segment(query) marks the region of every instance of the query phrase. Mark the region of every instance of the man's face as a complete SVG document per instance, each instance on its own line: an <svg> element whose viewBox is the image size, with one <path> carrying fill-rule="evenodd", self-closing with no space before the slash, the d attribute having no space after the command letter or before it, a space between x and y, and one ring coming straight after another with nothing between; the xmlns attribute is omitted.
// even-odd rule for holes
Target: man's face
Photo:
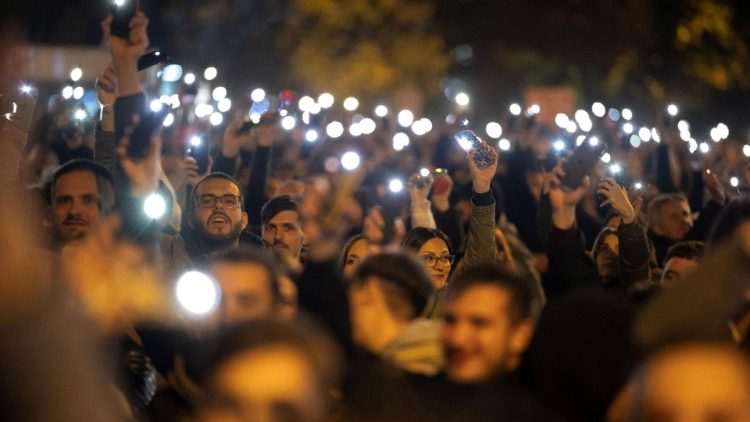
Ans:
<svg viewBox="0 0 750 422"><path fill-rule="evenodd" d="M226 206L220 198L229 196L240 197L239 188L229 180L215 178L206 180L199 185L195 195L197 202L193 204L194 215L191 219L191 225L201 240L213 243L232 243L238 241L241 232L247 224L247 214L243 212L240 206L232 207ZM212 207L207 205L211 201L201 202L210 198L214 199ZM201 206L202 202L206 206Z"/></svg>
<svg viewBox="0 0 750 422"><path fill-rule="evenodd" d="M297 212L289 210L285 210L278 213L274 216L263 226L262 235L263 239L273 247L289 257L297 261L300 257L304 240L304 234L301 227L300 218Z"/></svg>
<svg viewBox="0 0 750 422"><path fill-rule="evenodd" d="M96 177L91 171L74 171L60 176L57 180L54 187L54 196L52 200L52 218L55 231L59 240L64 243L81 238L98 225L100 218L100 202Z"/></svg>
<svg viewBox="0 0 750 422"><path fill-rule="evenodd" d="M690 208L687 201L670 201L661 208L659 218L655 223L653 228L656 233L676 241L684 239L693 224Z"/></svg>
<svg viewBox="0 0 750 422"><path fill-rule="evenodd" d="M669 353L652 361L647 368L643 394L645 402L643 420L647 422L673 422L684 421L707 422L717 421L730 422L743 422L750 421L750 382L747 365L736 356L726 351L695 347Z"/></svg>
<svg viewBox="0 0 750 422"><path fill-rule="evenodd" d="M480 284L469 288L456 297L452 298L448 304L443 331L443 342L446 354L446 374L453 381L465 383L476 383L486 381L494 376L512 370L519 356L527 347L533 328L531 322L522 322L513 324L508 311L511 297L508 292L500 287Z"/></svg>
<svg viewBox="0 0 750 422"><path fill-rule="evenodd" d="M269 276L266 270L262 265L251 262L240 263L219 261L213 268L213 274L221 288L222 296L219 315L222 323L226 324L245 321L267 317L271 317L275 309L275 301L271 289Z"/></svg>
<svg viewBox="0 0 750 422"><path fill-rule="evenodd" d="M662 287L669 288L676 286L683 281L686 277L697 269L699 265L696 260L688 259L677 257L671 257L665 264L664 273L663 271L661 282Z"/></svg>
<svg viewBox="0 0 750 422"><path fill-rule="evenodd" d="M598 273L603 279L610 279L618 277L620 274L619 247L619 240L616 234L612 233L608 233L604 238L599 247L596 257L596 262Z"/></svg>

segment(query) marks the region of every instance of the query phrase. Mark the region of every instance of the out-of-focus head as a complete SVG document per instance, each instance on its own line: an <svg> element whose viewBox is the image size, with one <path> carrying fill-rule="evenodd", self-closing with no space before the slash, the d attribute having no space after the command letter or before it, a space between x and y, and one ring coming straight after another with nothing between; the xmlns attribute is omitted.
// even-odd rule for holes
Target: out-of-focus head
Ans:
<svg viewBox="0 0 750 422"><path fill-rule="evenodd" d="M697 269L699 265L699 261L703 254L706 248L706 243L699 241L686 241L679 242L669 248L664 260L664 268L661 280L661 286L667 288L674 287L686 279L688 275Z"/></svg>
<svg viewBox="0 0 750 422"><path fill-rule="evenodd" d="M213 357L213 363L203 383L206 388L206 395L198 410L199 420L205 422L244 421L298 421L321 422L330 419L330 390L338 388L339 376L339 353L334 344L314 327L307 324L293 325L276 320L258 320L244 323L225 332Z"/></svg>
<svg viewBox="0 0 750 422"><path fill-rule="evenodd" d="M276 316L280 301L280 287L279 276L275 268L274 262L268 251L248 247L244 248L233 248L216 258L213 268L213 275L222 290L219 315L221 324L228 324L263 318L271 318Z"/></svg>
<svg viewBox="0 0 750 422"><path fill-rule="evenodd" d="M81 238L97 226L101 217L107 214L114 205L114 183L113 176L104 166L91 160L83 159L78 159L67 162L56 170L47 186L47 196L51 223L58 240L62 243Z"/></svg>
<svg viewBox="0 0 750 422"><path fill-rule="evenodd" d="M684 239L687 234L692 227L693 223L690 207L686 197L681 194L662 194L654 198L649 205L649 229L655 234L666 237L672 240L677 241Z"/></svg>
<svg viewBox="0 0 750 422"><path fill-rule="evenodd" d="M286 195L281 195L273 198L264 205L261 211L262 233L263 239L272 247L291 258L298 261L301 256L304 243L304 233L302 227L300 211L298 202L290 196Z"/></svg>
<svg viewBox="0 0 750 422"><path fill-rule="evenodd" d="M345 279L350 279L361 262L370 255L370 250L364 235L359 234L352 237L345 243L339 258L338 266L339 272L343 277Z"/></svg>
<svg viewBox="0 0 750 422"><path fill-rule="evenodd" d="M211 251L221 250L237 244L241 233L248 223L248 217L243 209L241 188L237 181L229 175L222 173L211 173L205 177L195 186L191 200L192 204L188 209L190 214L188 218L189 225L196 235L198 240Z"/></svg>
<svg viewBox="0 0 750 422"><path fill-rule="evenodd" d="M709 243L713 245L729 238L733 235L736 229L743 223L750 220L750 201L744 200L734 201L727 205L718 216L709 236Z"/></svg>
<svg viewBox="0 0 750 422"><path fill-rule="evenodd" d="M664 349L651 357L643 367L636 385L641 391L637 395L640 399L635 405L636 417L630 420L640 420L650 422L663 422L684 421L707 422L716 421L737 422L750 420L750 362L745 354L728 344L712 344L685 344Z"/></svg>
<svg viewBox="0 0 750 422"><path fill-rule="evenodd" d="M465 383L480 383L515 369L520 356L528 346L540 308L538 297L529 283L500 264L483 264L466 270L453 279L448 289L443 338L447 361L445 371L450 380Z"/></svg>
<svg viewBox="0 0 750 422"><path fill-rule="evenodd" d="M594 242L592 250L592 256L596 264L599 276L606 281L620 277L619 243L619 239L617 235L616 230L610 227L605 227L598 235Z"/></svg>
<svg viewBox="0 0 750 422"><path fill-rule="evenodd" d="M349 290L350 313L353 337L356 343L376 353L391 340L383 337L383 326L386 321L396 325L403 325L420 316L433 292L432 284L422 265L410 255L404 253L386 252L370 256L362 262L353 275Z"/></svg>
<svg viewBox="0 0 750 422"><path fill-rule="evenodd" d="M431 279L435 288L440 289L446 286L455 258L450 239L440 230L421 227L417 227L408 231L401 242L401 246L414 251L422 259L424 267Z"/></svg>
<svg viewBox="0 0 750 422"><path fill-rule="evenodd" d="M301 197L304 195L306 187L303 181L295 180L288 180L281 183L275 193L276 196L284 196Z"/></svg>

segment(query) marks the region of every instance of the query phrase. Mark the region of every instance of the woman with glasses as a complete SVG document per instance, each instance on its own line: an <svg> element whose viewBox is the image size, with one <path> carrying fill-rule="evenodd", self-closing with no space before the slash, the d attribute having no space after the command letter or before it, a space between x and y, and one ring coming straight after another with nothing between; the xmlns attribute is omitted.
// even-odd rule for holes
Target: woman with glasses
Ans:
<svg viewBox="0 0 750 422"><path fill-rule="evenodd" d="M438 302L448 283L448 278L451 273L455 259L450 240L443 232L437 229L421 227L411 229L407 232L401 243L402 247L414 251L422 261L435 289L433 297L428 303L423 315L429 318L436 314Z"/></svg>

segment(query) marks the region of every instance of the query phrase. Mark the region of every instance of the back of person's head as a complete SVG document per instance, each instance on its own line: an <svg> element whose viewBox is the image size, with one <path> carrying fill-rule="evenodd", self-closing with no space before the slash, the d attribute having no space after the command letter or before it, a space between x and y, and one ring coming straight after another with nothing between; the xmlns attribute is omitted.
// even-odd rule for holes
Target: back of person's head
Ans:
<svg viewBox="0 0 750 422"><path fill-rule="evenodd" d="M741 200L732 202L724 208L717 218L712 228L708 238L709 244L713 245L721 242L732 236L741 223L750 220L750 201L746 200Z"/></svg>
<svg viewBox="0 0 750 422"><path fill-rule="evenodd" d="M421 249L424 244L430 240L436 238L443 240L446 244L451 255L455 254L454 253L450 239L445 233L438 229L427 228L423 227L416 227L407 231L402 240L400 245L405 248L417 252Z"/></svg>
<svg viewBox="0 0 750 422"><path fill-rule="evenodd" d="M460 297L463 293L476 286L490 286L498 288L508 293L510 297L508 311L512 322L517 323L527 320L536 320L541 310L541 303L539 295L533 285L526 279L519 276L517 272L510 269L502 263L486 263L470 267L455 276L449 285L447 298L449 302L454 299Z"/></svg>
<svg viewBox="0 0 750 422"><path fill-rule="evenodd" d="M373 277L380 283L389 310L395 317L403 321L414 319L422 313L433 292L433 286L423 267L415 258L408 254L396 252L383 252L369 257L362 262L355 272L352 281L352 286L362 285Z"/></svg>
<svg viewBox="0 0 750 422"><path fill-rule="evenodd" d="M108 213L114 206L115 199L114 184L114 178L110 171L98 162L88 159L75 159L65 163L57 168L46 185L45 189L47 205L51 206L54 199L56 184L59 178L66 174L76 172L88 172L93 174L96 180L99 197L100 205L102 213Z"/></svg>
<svg viewBox="0 0 750 422"><path fill-rule="evenodd" d="M277 196L269 200L261 209L261 223L264 225L270 221L276 215L283 211L291 211L295 212L299 215L300 211L298 201L290 195L280 195L282 196Z"/></svg>
<svg viewBox="0 0 750 422"><path fill-rule="evenodd" d="M215 264L225 263L239 265L245 264L252 265L258 265L264 269L268 278L268 288L272 295L274 302L278 302L280 297L279 286L279 274L277 270L277 264L270 252L266 250L251 246L240 246L242 247L232 248L216 257Z"/></svg>
<svg viewBox="0 0 750 422"><path fill-rule="evenodd" d="M675 244L668 249L664 259L664 263L675 257L689 260L698 261L703 255L707 247L706 243L699 241L683 241Z"/></svg>

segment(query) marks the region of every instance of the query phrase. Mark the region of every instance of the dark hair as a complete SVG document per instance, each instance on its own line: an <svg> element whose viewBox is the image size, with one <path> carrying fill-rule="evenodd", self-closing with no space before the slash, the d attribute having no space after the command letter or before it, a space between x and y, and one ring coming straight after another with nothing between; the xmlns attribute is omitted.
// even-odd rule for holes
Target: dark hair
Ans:
<svg viewBox="0 0 750 422"><path fill-rule="evenodd" d="M400 320L412 320L421 314L434 290L432 283L422 264L411 255L401 252L383 252L369 257L362 262L357 269L352 279L352 285L361 285L370 277L376 277L382 284L386 301L389 308Z"/></svg>
<svg viewBox="0 0 750 422"><path fill-rule="evenodd" d="M402 240L400 245L404 248L418 252L425 243L434 238L439 238L445 242L451 255L454 255L454 253L450 239L445 233L440 230L436 229L421 227L417 227L407 231L407 232Z"/></svg>
<svg viewBox="0 0 750 422"><path fill-rule="evenodd" d="M49 206L55 205L53 203L57 181L62 176L69 173L78 172L90 172L95 176L100 203L100 212L107 214L114 206L115 199L114 186L114 178L111 172L103 165L95 161L88 159L75 159L65 163L57 168L49 181L45 186L45 195Z"/></svg>
<svg viewBox="0 0 750 422"><path fill-rule="evenodd" d="M611 227L605 226L599 233L595 239L591 251L591 255L593 259L597 259L596 258L603 243L605 238L610 234L617 235L617 231Z"/></svg>
<svg viewBox="0 0 750 422"><path fill-rule="evenodd" d="M699 241L682 241L676 243L668 249L662 264L664 265L672 258L681 258L691 260L698 260L702 257L707 247L706 243Z"/></svg>
<svg viewBox="0 0 750 422"><path fill-rule="evenodd" d="M712 228L708 238L709 244L713 245L720 242L733 235L738 226L744 222L750 220L750 201L744 200L732 202L725 207L718 216Z"/></svg>
<svg viewBox="0 0 750 422"><path fill-rule="evenodd" d="M241 186L238 181L228 174L221 172L214 172L207 175L200 180L193 188L191 196L190 207L188 207L188 211L192 213L192 209L194 204L197 199L197 193L199 188L201 184L208 180L215 179L221 179L226 180L232 183L237 187L239 191L239 195L244 198L243 190ZM241 199L240 204L240 209L244 210L243 202Z"/></svg>
<svg viewBox="0 0 750 422"><path fill-rule="evenodd" d="M216 258L215 263L250 264L257 264L264 268L268 277L269 287L275 304L279 302L280 298L279 275L276 269L276 263L272 255L266 250L251 246L242 246L230 249Z"/></svg>
<svg viewBox="0 0 750 422"><path fill-rule="evenodd" d="M527 319L535 319L539 316L541 305L539 298L532 285L502 263L495 262L479 264L468 268L454 277L449 285L447 292L448 301L455 299L469 289L479 285L497 287L509 293L510 297L508 312L513 322L517 323Z"/></svg>
<svg viewBox="0 0 750 422"><path fill-rule="evenodd" d="M343 276L343 272L346 262L348 253L355 243L360 240L365 239L365 235L360 233L349 238L344 245L341 252L338 262L337 267L337 271L339 275Z"/></svg>
<svg viewBox="0 0 750 422"><path fill-rule="evenodd" d="M648 206L648 213L649 225L651 225L655 218L654 218L661 210L664 206L670 203L675 202L688 202L688 201L685 195L681 193L667 193L658 195L651 200Z"/></svg>
<svg viewBox="0 0 750 422"><path fill-rule="evenodd" d="M299 215L299 203L289 195L281 195L271 199L261 208L261 223L264 225L280 212L285 211L294 211Z"/></svg>

